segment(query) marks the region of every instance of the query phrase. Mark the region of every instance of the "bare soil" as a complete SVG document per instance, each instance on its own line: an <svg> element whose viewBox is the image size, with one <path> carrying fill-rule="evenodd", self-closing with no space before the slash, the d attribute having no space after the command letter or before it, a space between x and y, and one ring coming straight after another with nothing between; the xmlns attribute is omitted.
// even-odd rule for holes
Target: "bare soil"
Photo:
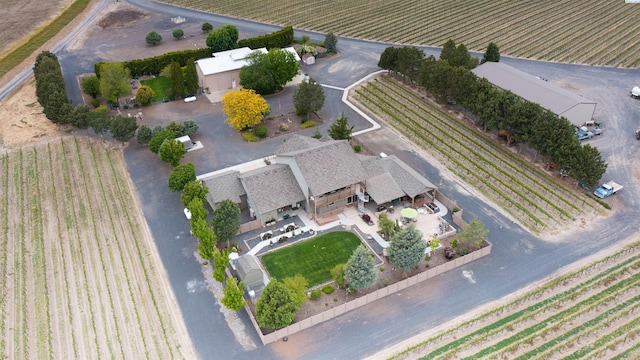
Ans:
<svg viewBox="0 0 640 360"><path fill-rule="evenodd" d="M290 112L286 113L276 113L273 115L267 117L260 125L267 127L267 138L271 138L290 133L297 132L302 129L302 116L294 114L296 112ZM309 121L313 121L317 125L314 127L318 127L325 122L318 114L312 113L307 117Z"/></svg>
<svg viewBox="0 0 640 360"><path fill-rule="evenodd" d="M46 2L46 6L39 0L24 0L20 1L10 0L0 0L0 9L2 9L2 21L0 21L0 38L4 40L0 44L0 57L4 55L8 50L19 44L30 35L62 13L74 0L51 0Z"/></svg>

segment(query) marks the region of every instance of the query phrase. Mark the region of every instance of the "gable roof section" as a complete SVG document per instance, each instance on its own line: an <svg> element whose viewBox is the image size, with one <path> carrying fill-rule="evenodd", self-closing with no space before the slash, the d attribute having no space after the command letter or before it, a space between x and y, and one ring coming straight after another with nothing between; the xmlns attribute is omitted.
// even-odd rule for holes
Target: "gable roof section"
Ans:
<svg viewBox="0 0 640 360"><path fill-rule="evenodd" d="M305 197L296 180L289 166L282 164L274 164L266 167L250 171L239 176L240 180L253 204L257 213L261 214L289 205L304 201Z"/></svg>
<svg viewBox="0 0 640 360"><path fill-rule="evenodd" d="M382 204L404 196L405 194L389 173L385 172L371 177L366 181L366 191L377 204Z"/></svg>
<svg viewBox="0 0 640 360"><path fill-rule="evenodd" d="M243 281L247 287L251 287L256 285L262 282L262 277L263 275L262 270L256 258L251 255L244 255L239 257L236 266L236 270L241 281Z"/></svg>
<svg viewBox="0 0 640 360"><path fill-rule="evenodd" d="M558 115L560 115L579 104L595 104L595 102L536 77L500 62L486 62L471 71L479 77L485 78L494 85L505 90L509 90L515 94L529 101L536 103Z"/></svg>
<svg viewBox="0 0 640 360"><path fill-rule="evenodd" d="M200 66L202 72L205 76L215 74L236 70L248 64L246 57L254 51L259 51L266 54L268 52L266 48L261 48L253 50L248 47L241 48L224 51L213 53L211 58L200 59L196 61L196 64ZM301 60L299 56L293 47L282 48L283 51L293 53L297 61Z"/></svg>
<svg viewBox="0 0 640 360"><path fill-rule="evenodd" d="M367 174L360 161L347 141L342 140L340 141L333 140L324 142L319 141L307 148L279 154L277 157L291 157L305 179L313 195L319 195L363 181L367 178Z"/></svg>
<svg viewBox="0 0 640 360"><path fill-rule="evenodd" d="M209 190L207 194L207 200L212 206L228 198L236 203L241 203L240 197L246 194L245 190L242 185L239 178L240 172L238 171L229 171L201 179L208 188Z"/></svg>
<svg viewBox="0 0 640 360"><path fill-rule="evenodd" d="M245 60L248 55L254 51L259 51L265 53L267 52L266 48L262 48L253 50L248 47L245 47L236 49L213 53L213 57L197 60L196 64L200 66L202 72L205 76L239 69L243 66L249 62Z"/></svg>
<svg viewBox="0 0 640 360"><path fill-rule="evenodd" d="M377 159L381 167L392 176L395 182L402 190L405 194L412 198L418 195L435 189L435 186L425 178L394 155L391 155L386 157Z"/></svg>

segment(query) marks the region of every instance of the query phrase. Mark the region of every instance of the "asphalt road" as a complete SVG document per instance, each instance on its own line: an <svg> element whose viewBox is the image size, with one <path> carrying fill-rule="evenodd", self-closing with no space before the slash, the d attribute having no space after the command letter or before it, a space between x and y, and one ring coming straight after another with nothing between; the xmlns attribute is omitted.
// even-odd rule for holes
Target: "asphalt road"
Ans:
<svg viewBox="0 0 640 360"><path fill-rule="evenodd" d="M397 155L436 184L443 193L457 202L468 220L476 216L487 225L494 246L492 254L463 268L442 275L408 290L289 337L288 341L262 346L254 333L244 311L238 315L246 327L245 335L256 344L255 349L247 350L240 344L228 326L215 298L208 289L199 264L193 259L197 241L188 235L189 224L183 215L178 195L168 191L166 181L170 169L146 149L140 147L133 141L125 150L127 165L195 347L202 358L221 359L277 359L284 358L331 359L362 358L466 312L481 304L503 297L551 274L559 268L619 242L637 232L640 204L635 200L639 194L637 174L639 142L634 139L632 130L639 126L637 118L640 102L631 100L627 92L640 82L639 71L591 67L503 58L504 62L563 86L598 102L596 119L605 121L605 135L588 141L600 149L610 168L603 180L614 179L626 186L613 200L615 211L611 216L596 219L586 228L577 228L555 236L555 241L547 241L532 235L494 209L448 173L430 163L412 151L410 146L385 130L361 136L373 151ZM199 173L214 170L272 154L282 140L278 138L254 144L248 144L234 136L223 122L219 107L211 104L184 117L196 119L201 126L199 133L206 148L189 155L187 159L195 162ZM341 54L331 59L302 69L321 83L338 87L345 87L375 70L379 54L389 45L340 37L338 45ZM200 22L208 21L216 26L227 23L235 24L242 33L259 34L273 31L278 27L180 9L146 0L129 0L131 5L172 16L180 16ZM74 88L75 74L91 71L94 62L106 55L97 48L68 51L63 46L58 50L68 84L69 94L77 103L80 91ZM344 110L359 131L366 124L340 101L341 92L326 88L327 99L323 112L324 118L336 118ZM321 41L322 35L296 30L296 37L306 34ZM438 49L424 48L427 54L438 54ZM462 275L463 271L472 272L473 281Z"/></svg>

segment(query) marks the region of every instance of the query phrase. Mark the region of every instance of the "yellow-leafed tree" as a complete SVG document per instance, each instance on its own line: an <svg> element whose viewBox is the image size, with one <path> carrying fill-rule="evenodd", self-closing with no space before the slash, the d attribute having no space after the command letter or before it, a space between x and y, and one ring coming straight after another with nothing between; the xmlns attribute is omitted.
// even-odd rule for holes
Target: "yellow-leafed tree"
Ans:
<svg viewBox="0 0 640 360"><path fill-rule="evenodd" d="M255 91L250 89L241 89L237 91L230 91L222 97L223 109L227 116L226 122L233 128L237 130L242 130L253 127L258 124L263 120L264 116L269 110L269 106L265 99L260 95L255 93Z"/></svg>

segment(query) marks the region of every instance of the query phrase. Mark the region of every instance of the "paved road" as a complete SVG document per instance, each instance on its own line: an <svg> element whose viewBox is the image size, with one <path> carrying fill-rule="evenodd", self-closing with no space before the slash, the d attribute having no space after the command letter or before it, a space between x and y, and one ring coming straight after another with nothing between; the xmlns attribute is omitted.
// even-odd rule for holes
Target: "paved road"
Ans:
<svg viewBox="0 0 640 360"><path fill-rule="evenodd" d="M258 346L248 351L237 341L220 311L220 306L207 287L199 265L193 258L196 247L195 239L188 235L188 222L182 215L179 196L168 191L165 182L170 169L155 158L151 153L132 142L125 151L127 165L192 339L201 358L218 359L274 359L285 358L326 359L361 358L457 316L483 303L503 297L552 273L559 268L638 232L637 216L639 212L637 174L638 143L630 131L638 125L636 115L640 109L640 102L632 101L627 94L631 86L640 83L640 73L635 71L538 62L504 58L506 62L598 101L597 118L606 122L606 134L590 142L600 148L610 165L605 179L612 178L625 184L625 189L615 199L616 212L612 216L596 220L594 226L557 236L554 242L545 241L528 233L469 191L446 172L435 167L412 151L410 146L385 129L362 137L372 150L397 155L426 176L465 210L465 218L477 217L487 224L494 247L493 254L462 269L447 273L418 286L290 337L288 341L261 347L244 312L239 313L240 319L247 327L246 336ZM200 134L208 145L202 152L190 154L188 160L197 161L199 172L214 170L271 154L282 140L278 138L254 144L247 144L232 135L222 122L219 107L211 105L191 114L201 125ZM341 54L304 70L323 84L344 87L375 70L378 57L387 44L341 38L338 43ZM148 10L214 24L233 23L244 33L259 34L273 31L277 27L180 9L146 0L129 0L131 4ZM75 74L91 71L93 61L104 55L94 48L87 50L59 51L67 82L74 83ZM327 101L323 111L325 118L337 118L343 110L359 130L366 124L339 101L340 91L326 89ZM309 34L313 39L322 40L322 35L297 31L295 35ZM462 276L462 271L472 271L475 283ZM80 92L69 88L70 96L77 101ZM437 49L423 48L427 54L437 54Z"/></svg>

